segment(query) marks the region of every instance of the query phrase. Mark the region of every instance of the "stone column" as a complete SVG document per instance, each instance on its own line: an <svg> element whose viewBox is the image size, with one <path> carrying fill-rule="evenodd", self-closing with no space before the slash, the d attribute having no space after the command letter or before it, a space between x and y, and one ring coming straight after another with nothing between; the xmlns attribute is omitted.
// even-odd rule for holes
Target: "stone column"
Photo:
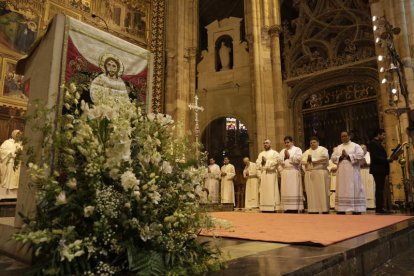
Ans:
<svg viewBox="0 0 414 276"><path fill-rule="evenodd" d="M192 130L192 125L190 122L190 113L188 106L195 92L196 70L195 60L197 47L198 17L198 0L168 0L167 10L166 52L166 72L165 109L166 113L171 115L180 124L177 128L177 135L184 136L188 130Z"/></svg>
<svg viewBox="0 0 414 276"><path fill-rule="evenodd" d="M272 77L275 96L274 101L275 111L274 109L275 125L275 131L276 141L278 148L283 148L283 139L287 134L292 135L292 134L286 132L286 115L288 110L287 103L286 94L284 93L283 86L281 66L280 43L280 34L282 30L281 25L274 25L269 28L269 32L271 37L271 52L272 68L273 72Z"/></svg>
<svg viewBox="0 0 414 276"><path fill-rule="evenodd" d="M384 16L393 26L401 29L400 34L394 36L394 41L395 47L401 59L405 65L404 72L408 91L414 91L414 76L412 67L413 34L414 30L413 25L413 10L409 0L389 1L382 0L378 1L371 1L371 15ZM403 143L412 142L406 132L409 122L407 114L400 115L401 132L397 134L396 127L398 123L397 117L393 115L384 115L384 111L390 108L389 101L389 93L384 85L380 85L380 110L383 115L384 128L387 133L386 143L387 151L390 155L391 149L396 146L398 142ZM390 180L393 185L393 189L394 201L401 200L405 200L404 190L399 188L402 183L402 171L398 162L393 162L391 166ZM400 108L405 108L406 104L403 96L401 94L397 107ZM413 94L409 94L409 107L412 108L413 104ZM411 144L411 148L409 153L412 161L414 156ZM383 49L376 47L377 54L382 53ZM406 170L407 176L410 171ZM399 136L402 138L399 141Z"/></svg>
<svg viewBox="0 0 414 276"><path fill-rule="evenodd" d="M274 149L279 149L278 140L275 134L275 96L273 84L273 73L271 61L271 52L269 32L269 26L264 26L264 22L268 22L263 9L267 4L260 1L250 0L245 0L246 37L249 43L249 48L251 69L252 89L255 101L256 121L256 125L257 129L256 136L258 151L261 151L263 147L262 144L265 139L271 139Z"/></svg>

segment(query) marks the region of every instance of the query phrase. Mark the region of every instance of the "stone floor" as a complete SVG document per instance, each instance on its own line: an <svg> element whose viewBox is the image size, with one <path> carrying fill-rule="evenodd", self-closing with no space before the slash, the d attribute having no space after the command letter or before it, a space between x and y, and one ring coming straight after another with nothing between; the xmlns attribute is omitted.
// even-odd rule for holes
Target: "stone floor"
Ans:
<svg viewBox="0 0 414 276"><path fill-rule="evenodd" d="M248 263L242 266L244 266L254 263L259 263L260 265L254 267L257 269L256 273L248 273L243 270L239 270L240 273L234 275L281 275L280 270L275 270L276 267L271 264L270 260L259 262L260 257L267 256L273 259L283 259L283 256L272 250L279 248L287 247L289 245L282 244L255 242L245 242L245 243L230 239L226 239L225 246L224 245L223 250L227 256L231 255L230 259L244 258L242 259ZM414 275L414 247L413 247L402 254L388 261L367 276L392 276L396 275L401 276L410 276ZM24 274L25 270L27 270L27 266L15 260L3 255L0 255L0 276L19 276ZM209 273L209 275L230 275L232 274L224 274L221 272Z"/></svg>
<svg viewBox="0 0 414 276"><path fill-rule="evenodd" d="M325 247L306 246L233 239L217 239L213 242L222 249L228 260L228 268L217 272L211 272L206 275L238 275L242 276L259 275L314 275L322 268L328 268L332 262L341 262L343 257L348 263L362 246L371 246L373 242L382 241L392 232L396 232L407 226L403 223L391 229L382 229L329 246ZM354 258L357 262L363 262L365 266L380 257L384 264L368 274L360 269L355 273L351 263L350 268L343 267L340 273L333 271L322 273L322 275L367 275L371 276L406 275L414 275L414 233L402 243L411 245L410 249L402 250L401 241L395 243L389 242L382 251L378 250L358 259ZM24 264L0 254L0 276L13 275L22 275L28 267ZM389 261L389 251L400 253ZM199 240L211 240L213 239L201 236ZM405 224L414 225L413 219Z"/></svg>
<svg viewBox="0 0 414 276"><path fill-rule="evenodd" d="M385 264L373 272L372 276L387 275L414 275L414 219L405 222L369 233L325 247L319 247L303 245L293 245L276 243L272 244L273 248L258 247L263 243L236 239L218 239L218 245L229 258L228 268L217 272L208 273L209 276L228 275L246 275L250 276L257 275L315 275L321 273L318 275L365 275L380 263ZM411 234L394 240L391 238L404 227L409 227ZM332 263L336 264L346 263L346 265L338 265L332 270ZM393 215L407 215L407 213L397 212ZM412 249L406 249L409 243ZM399 255L390 260L390 256ZM405 254L403 250L408 250Z"/></svg>

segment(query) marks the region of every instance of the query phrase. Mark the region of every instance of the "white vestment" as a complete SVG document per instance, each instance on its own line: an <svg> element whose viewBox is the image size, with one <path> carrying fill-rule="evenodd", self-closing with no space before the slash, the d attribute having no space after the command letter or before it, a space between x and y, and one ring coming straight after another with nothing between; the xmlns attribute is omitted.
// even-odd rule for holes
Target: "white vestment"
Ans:
<svg viewBox="0 0 414 276"><path fill-rule="evenodd" d="M308 212L329 212L329 205L330 185L329 176L327 168L329 161L329 157L328 150L321 146L317 146L319 147L314 150L310 148L304 153L302 159L302 163L305 167L305 186L307 198ZM311 156L311 163L308 163L308 156Z"/></svg>
<svg viewBox="0 0 414 276"><path fill-rule="evenodd" d="M260 195L260 211L273 211L280 210L280 197L278 184L277 169L278 164L281 162L278 152L272 149L270 149L260 153L256 162L257 168L259 172L260 180L260 187L259 191ZM265 157L266 161L264 165L262 165L262 157Z"/></svg>
<svg viewBox="0 0 414 276"><path fill-rule="evenodd" d="M279 154L281 159L283 160L281 164L281 196L282 208L285 210L303 210L303 196L302 179L301 170L302 150L296 146L292 146L288 151L290 156L288 159L284 160L285 153L286 149L283 149Z"/></svg>
<svg viewBox="0 0 414 276"><path fill-rule="evenodd" d="M259 181L257 171L257 167L255 163L251 162L249 162L249 166L244 168L243 175L247 180L246 182L245 199L245 208L248 209L255 208L259 207Z"/></svg>
<svg viewBox="0 0 414 276"><path fill-rule="evenodd" d="M337 165L332 162L332 160L329 160L328 171L329 171L330 185L330 208L335 208L336 189L336 177Z"/></svg>
<svg viewBox="0 0 414 276"><path fill-rule="evenodd" d="M364 186L364 188L366 199L367 208L371 208L373 209L376 207L375 202L375 184L374 180L373 175L369 173L370 158L370 154L371 153L367 152L364 157L363 162L362 160L362 165L369 165L367 166L362 166L361 169L361 174L362 182Z"/></svg>
<svg viewBox="0 0 414 276"><path fill-rule="evenodd" d="M101 74L94 79L91 83L90 88L90 95L91 99L94 104L103 103L107 102L109 100L114 100L117 102L122 102L129 101L128 93L124 81L120 78L115 78L117 79L110 78L104 74Z"/></svg>
<svg viewBox="0 0 414 276"><path fill-rule="evenodd" d="M8 190L13 190L18 188L19 184L20 170L20 164L14 171L14 164L17 150L22 150L21 142L16 142L11 138L3 142L3 143L0 147L0 198L14 198L17 194L17 190L11 192Z"/></svg>
<svg viewBox="0 0 414 276"><path fill-rule="evenodd" d="M362 182L360 170L360 160L364 158L364 153L361 147L357 144L350 141L348 143L339 145L332 154L331 160L336 164L338 164L336 192L335 209L341 212L351 211L356 212L366 212L366 202L364 188ZM349 156L351 161L344 159L339 163L339 159L344 149Z"/></svg>
<svg viewBox="0 0 414 276"><path fill-rule="evenodd" d="M235 176L235 169L233 165L231 164L226 164L228 165L223 165L221 168L221 172L223 172L227 174L224 176L222 176L221 181L221 202L224 203L233 203L233 205L235 205L235 201L234 184L233 180Z"/></svg>
<svg viewBox="0 0 414 276"><path fill-rule="evenodd" d="M208 166L210 172L208 173L207 174L205 181L205 187L208 191L208 197L207 201L210 202L215 203L219 203L219 199L220 193L219 195L220 178L221 172L220 168L217 164L213 164Z"/></svg>

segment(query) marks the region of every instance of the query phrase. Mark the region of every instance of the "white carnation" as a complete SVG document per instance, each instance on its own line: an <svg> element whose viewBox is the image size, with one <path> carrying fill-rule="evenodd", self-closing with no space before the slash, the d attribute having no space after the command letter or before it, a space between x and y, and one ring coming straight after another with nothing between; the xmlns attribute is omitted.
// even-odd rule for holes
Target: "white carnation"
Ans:
<svg viewBox="0 0 414 276"><path fill-rule="evenodd" d="M56 198L56 205L63 205L67 203L67 200L66 195L64 191L62 191Z"/></svg>
<svg viewBox="0 0 414 276"><path fill-rule="evenodd" d="M86 206L84 209L84 215L85 217L89 217L93 214L95 207L93 206Z"/></svg>
<svg viewBox="0 0 414 276"><path fill-rule="evenodd" d="M77 180L75 178L71 178L66 182L66 186L73 190L75 190L77 187Z"/></svg>
<svg viewBox="0 0 414 276"><path fill-rule="evenodd" d="M162 171L167 174L171 174L172 172L172 167L168 161L163 161L162 166Z"/></svg>
<svg viewBox="0 0 414 276"><path fill-rule="evenodd" d="M124 190L127 191L131 189L136 189L139 184L139 180L136 177L134 173L130 171L127 171L123 173L121 177L121 183Z"/></svg>

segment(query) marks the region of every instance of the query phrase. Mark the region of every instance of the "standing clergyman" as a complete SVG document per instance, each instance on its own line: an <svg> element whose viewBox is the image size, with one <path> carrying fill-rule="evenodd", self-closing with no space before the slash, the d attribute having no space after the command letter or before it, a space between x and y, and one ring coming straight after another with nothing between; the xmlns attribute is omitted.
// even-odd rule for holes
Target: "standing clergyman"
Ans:
<svg viewBox="0 0 414 276"><path fill-rule="evenodd" d="M385 213L384 206L384 190L387 176L389 175L390 169L390 164L391 160L387 158L387 153L382 143L385 139L385 134L386 134L384 129L377 129L375 135L376 135L373 139L368 145L368 150L370 154L371 161L370 168L370 172L373 176L375 181L375 195L376 213Z"/></svg>
<svg viewBox="0 0 414 276"><path fill-rule="evenodd" d="M279 153L280 157L283 161L281 165L281 199L283 208L287 213L292 212L298 212L303 210L303 197L301 167L302 154L302 150L293 144L293 139L291 136L287 136L284 138L285 148Z"/></svg>
<svg viewBox="0 0 414 276"><path fill-rule="evenodd" d="M223 161L224 161L224 165L221 168L221 202L224 203L233 203L234 206L235 204L234 182L233 180L235 176L235 168L230 162L229 158L226 156Z"/></svg>
<svg viewBox="0 0 414 276"><path fill-rule="evenodd" d="M208 191L208 201L214 203L219 203L219 195L220 197L219 191L220 179L221 171L219 166L215 163L215 159L214 158L210 158L209 162L208 171L205 182L205 187Z"/></svg>
<svg viewBox="0 0 414 276"><path fill-rule="evenodd" d="M352 211L356 216L366 211L366 202L364 188L362 182L360 170L360 161L364 158L364 153L361 147L357 144L351 141L347 131L343 131L341 134L341 138L342 144L338 145L332 155L331 160L338 165L337 174L336 196L335 207L338 214L344 214L348 211Z"/></svg>
<svg viewBox="0 0 414 276"><path fill-rule="evenodd" d="M243 160L245 167L243 171L243 176L247 179L246 183L245 200L245 208L247 209L258 208L259 206L258 198L259 196L259 181L257 173L257 167L255 163L251 162L247 156Z"/></svg>
<svg viewBox="0 0 414 276"><path fill-rule="evenodd" d="M330 180L327 167L329 163L329 154L327 149L319 145L319 139L316 137L310 137L310 148L303 153L302 163L305 167L305 185L308 207L308 213L328 213L329 209Z"/></svg>
<svg viewBox="0 0 414 276"><path fill-rule="evenodd" d="M13 130L11 138L3 142L3 143L0 147L0 187L9 190L17 189L19 185L20 171L20 163L16 168L15 163L15 159L18 153L22 151L22 144L21 140L22 132L19 130Z"/></svg>
<svg viewBox="0 0 414 276"><path fill-rule="evenodd" d="M264 150L260 153L256 162L257 168L260 173L260 211L269 211L273 212L280 209L280 197L278 184L277 171L277 166L281 161L278 152L272 149L271 148L271 141L268 139L264 141Z"/></svg>
<svg viewBox="0 0 414 276"><path fill-rule="evenodd" d="M361 161L361 165L360 163L361 169L361 174L362 182L364 186L365 195L366 199L366 207L369 209L374 209L375 207L375 184L373 176L369 173L371 161L370 154L367 150L367 146L363 144L360 145L364 152L364 157Z"/></svg>

